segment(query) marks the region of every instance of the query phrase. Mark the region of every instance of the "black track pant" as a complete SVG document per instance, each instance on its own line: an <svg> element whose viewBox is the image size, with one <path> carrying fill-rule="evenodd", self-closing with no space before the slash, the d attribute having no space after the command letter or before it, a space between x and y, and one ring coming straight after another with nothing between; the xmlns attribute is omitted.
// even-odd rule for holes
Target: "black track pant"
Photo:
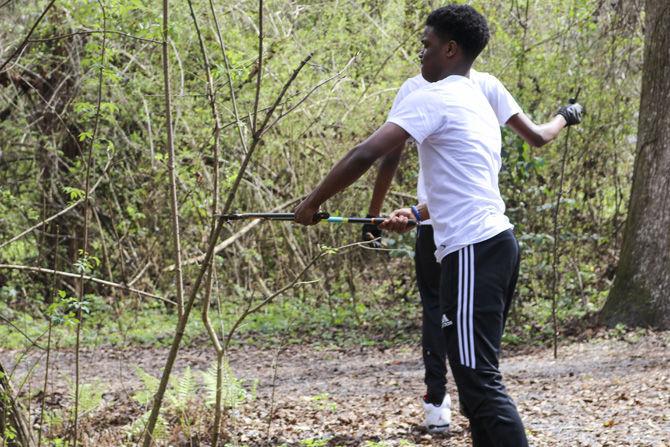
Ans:
<svg viewBox="0 0 670 447"><path fill-rule="evenodd" d="M461 409L470 422L473 447L524 447L528 445L523 425L514 403L506 392L498 366L502 334L516 284L519 267L519 248L512 231L508 230L483 242L467 246L445 257L441 264L442 272L440 288L440 297L444 318L442 323L447 345L447 355L458 390Z"/></svg>
<svg viewBox="0 0 670 447"><path fill-rule="evenodd" d="M422 346L425 375L424 379L427 389L427 401L436 404L441 404L446 392L447 375L446 360L446 341L441 326L441 316L439 291L441 270L440 265L436 260L434 253L436 249L433 237L433 227L429 225L420 225L417 230L417 236L415 248L415 263L417 283L420 295L423 310L422 321Z"/></svg>

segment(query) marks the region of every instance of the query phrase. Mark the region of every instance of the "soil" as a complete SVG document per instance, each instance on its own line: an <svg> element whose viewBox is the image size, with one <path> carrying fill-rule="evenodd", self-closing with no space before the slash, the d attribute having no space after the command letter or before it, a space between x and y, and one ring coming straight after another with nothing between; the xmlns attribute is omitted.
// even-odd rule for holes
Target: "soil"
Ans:
<svg viewBox="0 0 670 447"><path fill-rule="evenodd" d="M251 347L234 349L230 355L230 364L237 377L247 384L258 381L256 399L242 404L229 414L226 424L230 445L371 446L407 446L411 445L470 446L467 422L458 410L458 398L450 376L449 389L454 408L451 432L447 435L429 435L420 425L422 418L423 369L418 344L384 349L369 347L351 350L304 345L268 350ZM558 359L554 359L551 348L522 353L509 353L500 361L505 382L522 415L531 446L670 446L670 332L635 332L614 339L598 337L589 341L573 342L560 346ZM80 360L82 381L88 383L98 382L106 389L102 407L82 418L83 446L112 446L133 445L126 437L127 426L145 411L130 397L141 385L136 373L137 366L157 376L164 366L167 349L120 349L83 350ZM20 390L24 397L30 396L32 420L37 421L40 383L43 379L44 358L42 354L33 352L23 356L17 351L0 351L0 360L9 369L19 361L12 379L17 388L31 370L31 377ZM50 408L69 405L67 394L74 368L74 354L70 351L53 352L50 384L46 401ZM168 446L209 446L203 433L212 416L199 406L200 415L192 414L190 418L194 433L202 424L201 441L195 434L189 439L182 430L170 432ZM181 351L176 368L177 374L188 366L195 372L207 370L214 362L213 350L191 347Z"/></svg>

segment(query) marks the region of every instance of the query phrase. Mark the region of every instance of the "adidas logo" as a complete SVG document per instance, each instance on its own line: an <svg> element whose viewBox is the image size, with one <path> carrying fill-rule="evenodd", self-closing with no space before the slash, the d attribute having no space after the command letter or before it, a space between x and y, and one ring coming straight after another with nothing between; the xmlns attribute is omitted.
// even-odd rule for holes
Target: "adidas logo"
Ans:
<svg viewBox="0 0 670 447"><path fill-rule="evenodd" d="M450 326L453 325L453 322L447 318L447 316L443 314L442 317L441 324L441 328L445 328Z"/></svg>

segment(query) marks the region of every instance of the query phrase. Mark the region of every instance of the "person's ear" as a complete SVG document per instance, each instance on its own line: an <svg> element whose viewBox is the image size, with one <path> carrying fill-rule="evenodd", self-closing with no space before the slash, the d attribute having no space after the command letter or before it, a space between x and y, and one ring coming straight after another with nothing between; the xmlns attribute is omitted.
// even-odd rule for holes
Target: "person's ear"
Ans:
<svg viewBox="0 0 670 447"><path fill-rule="evenodd" d="M453 40L449 40L444 46L444 50L445 54L448 58L452 58L456 55L458 51L458 47L457 43Z"/></svg>

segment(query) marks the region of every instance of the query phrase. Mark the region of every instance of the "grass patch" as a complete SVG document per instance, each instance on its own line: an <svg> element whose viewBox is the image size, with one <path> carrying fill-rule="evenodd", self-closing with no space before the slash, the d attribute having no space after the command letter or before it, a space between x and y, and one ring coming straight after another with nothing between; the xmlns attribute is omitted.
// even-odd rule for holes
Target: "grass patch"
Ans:
<svg viewBox="0 0 670 447"><path fill-rule="evenodd" d="M421 307L416 290L391 282L358 292L365 300L354 301L348 292L337 292L326 298L306 294L281 297L245 319L239 326L232 340L233 345L253 345L265 347L304 344L325 348L356 348L370 346L386 347L419 342L421 334ZM119 347L165 347L171 345L178 318L173 308L167 309L160 302L124 303L122 313L106 299L95 295L88 295L85 300L86 312L81 335L82 347L93 348L104 346ZM545 346L552 342L551 300L530 300L517 298L503 337L503 345L508 348ZM0 314L5 324L0 325L0 349L23 349L31 344L27 337L45 347L49 319L34 308L19 310L11 304L11 296L0 293ZM563 335L572 335L571 327L590 319L603 300L603 294L589 295L588 306L584 307L568 295L559 301L558 317ZM222 311L213 308L209 313L213 326L219 332L229 330L245 308L244 304L225 298ZM53 327L54 345L59 348L70 348L74 346L76 321L71 311L68 317L62 310ZM208 336L200 317L200 309L197 302L186 328L183 345L208 343ZM390 292L404 290L394 295Z"/></svg>
<svg viewBox="0 0 670 447"><path fill-rule="evenodd" d="M416 342L420 336L420 304L400 301L387 305L343 304L344 298L333 297L334 306L326 306L291 298L284 299L271 303L256 313L249 315L238 328L231 343L236 344L272 346L282 344L299 344L308 343L326 347L342 347L379 345L388 346L409 342ZM81 337L81 346L91 348L104 346L123 347L131 346L164 347L171 343L177 321L176 314L158 305L148 305L135 309L129 309L119 314L100 297L87 296L89 313L84 315ZM5 303L0 303L0 315L14 325L4 324L0 326L0 347L7 349L22 349L31 344L25 336L44 346L48 329L48 320L46 316L11 310ZM76 319L52 325L52 338L59 348L74 348ZM199 308L192 311L184 336L184 345L206 341L208 336L201 320ZM240 314L232 310L242 308L228 305L226 313L209 312L214 328L229 330Z"/></svg>

